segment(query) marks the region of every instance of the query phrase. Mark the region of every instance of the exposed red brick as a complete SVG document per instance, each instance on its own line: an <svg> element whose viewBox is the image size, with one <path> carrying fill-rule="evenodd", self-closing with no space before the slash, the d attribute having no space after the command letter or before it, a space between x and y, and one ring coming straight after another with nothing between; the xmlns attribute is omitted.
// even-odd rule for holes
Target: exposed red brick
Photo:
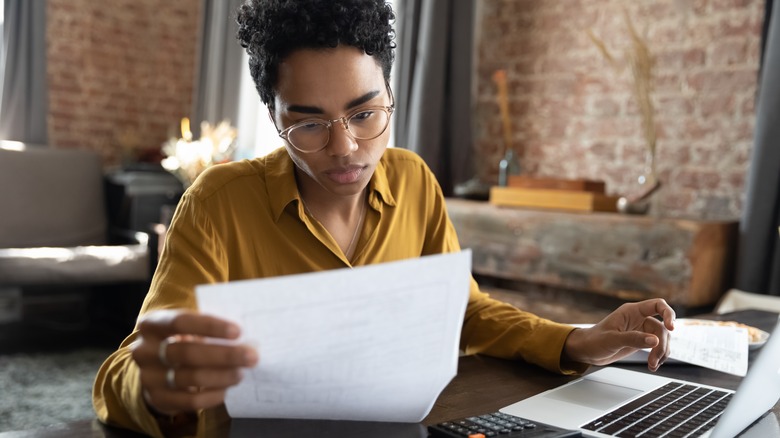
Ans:
<svg viewBox="0 0 780 438"><path fill-rule="evenodd" d="M751 42L742 38L734 38L727 40L721 40L713 41L709 48L709 64L714 67L737 65L745 65L748 58L748 52Z"/></svg>
<svg viewBox="0 0 780 438"><path fill-rule="evenodd" d="M757 3L763 3L755 0L710 0L711 10L714 11L723 11L727 12L742 8L749 9Z"/></svg>
<svg viewBox="0 0 780 438"><path fill-rule="evenodd" d="M655 55L655 67L657 72L669 72L674 73L699 67L704 65L705 61L705 50L698 48L692 48L680 49L675 48L668 50L660 51Z"/></svg>
<svg viewBox="0 0 780 438"><path fill-rule="evenodd" d="M695 91L708 93L717 92L739 92L756 88L757 80L756 69L746 68L735 70L710 70L691 74L688 78L687 83L690 88Z"/></svg>
<svg viewBox="0 0 780 438"><path fill-rule="evenodd" d="M714 94L710 95L703 95L698 98L699 107L699 112L702 117L707 118L714 116L734 116L736 109L736 97L732 94Z"/></svg>
<svg viewBox="0 0 780 438"><path fill-rule="evenodd" d="M49 142L58 147L77 147L100 151L107 166L117 164L135 149L158 148L168 137L168 126L189 113L195 73L195 56L200 3L196 0L183 0L175 2L161 2L153 0L114 0L109 4L84 0L52 0L47 3L47 38L48 48L47 71L49 86Z"/></svg>
<svg viewBox="0 0 780 438"><path fill-rule="evenodd" d="M521 161L525 172L564 177L594 177L606 180L610 193L627 193L636 189L636 178L644 166L644 144L639 113L629 70L615 71L587 37L586 29L592 29L604 42L618 61L624 62L629 39L622 13L625 8L641 35L648 36L648 45L656 60L653 97L657 135L657 171L664 184L653 205L659 215L698 217L727 216L734 219L740 217L755 118L754 100L763 9L763 0L694 0L678 2L599 0L555 2L540 0L484 0L477 46L477 116L475 120L478 148L487 147L486 136L502 135L490 74L502 65L509 70L514 138L524 143ZM494 155L485 153L484 169L477 173L495 178ZM497 22L519 23L515 26L496 27Z"/></svg>

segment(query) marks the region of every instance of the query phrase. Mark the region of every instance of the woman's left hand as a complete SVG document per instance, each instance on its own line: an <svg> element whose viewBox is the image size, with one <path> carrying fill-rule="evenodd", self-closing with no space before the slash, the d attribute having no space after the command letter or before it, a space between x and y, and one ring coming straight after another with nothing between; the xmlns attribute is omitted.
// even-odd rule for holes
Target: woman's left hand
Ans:
<svg viewBox="0 0 780 438"><path fill-rule="evenodd" d="M670 330L674 330L675 311L661 298L624 304L591 328L576 329L570 333L564 345L563 360L599 365L606 365L632 354L640 349L651 348L648 358L648 369L655 372L669 356ZM655 317L660 316L662 321Z"/></svg>

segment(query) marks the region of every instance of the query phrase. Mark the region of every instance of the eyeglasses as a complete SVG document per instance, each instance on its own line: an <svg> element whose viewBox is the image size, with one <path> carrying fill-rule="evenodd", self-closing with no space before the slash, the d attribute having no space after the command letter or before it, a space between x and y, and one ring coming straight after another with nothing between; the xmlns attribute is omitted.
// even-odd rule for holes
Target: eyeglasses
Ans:
<svg viewBox="0 0 780 438"><path fill-rule="evenodd" d="M330 120L318 119L307 119L294 124L279 132L279 136L284 139L297 150L304 153L313 153L318 152L327 146L334 123L339 122L355 140L372 140L383 134L389 125L390 118L394 110L394 99L389 87L387 89L392 103L388 106L373 106L360 108L342 117Z"/></svg>

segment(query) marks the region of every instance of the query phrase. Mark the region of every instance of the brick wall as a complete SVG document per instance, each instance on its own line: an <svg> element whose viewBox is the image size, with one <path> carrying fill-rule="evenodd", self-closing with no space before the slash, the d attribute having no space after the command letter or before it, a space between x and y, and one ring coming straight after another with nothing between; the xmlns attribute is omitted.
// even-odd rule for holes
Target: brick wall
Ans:
<svg viewBox="0 0 780 438"><path fill-rule="evenodd" d="M621 10L624 6L656 57L654 98L658 136L657 169L664 186L653 201L655 214L712 218L736 218L740 214L751 146L763 0L555 0L481 0L477 46L477 105L475 119L480 175L494 180L501 147L500 122L491 75L498 67L508 71L515 144L521 149L521 165L527 174L604 179L610 192L624 194L636 189L636 177L642 172L644 145L640 131L640 117L631 90L631 74L614 72L584 32L590 27L619 58L629 41ZM160 1L156 0L49 0L47 20L50 143L59 147L77 147L99 150L110 166L147 148L156 148L177 129L179 119L189 113L195 69L199 2L195 0Z"/></svg>
<svg viewBox="0 0 780 438"><path fill-rule="evenodd" d="M525 174L606 180L609 193L624 194L637 189L636 177L643 172L645 148L641 133L641 118L631 91L632 80L628 69L620 74L612 69L585 33L590 27L621 60L630 40L622 11L624 7L656 58L653 100L656 107L657 147L657 171L664 185L653 201L654 214L700 218L737 218L741 213L755 118L754 107L764 1L754 0L482 0L478 19L476 138L481 176L495 180L501 153L501 125L492 74L497 68L507 69L511 113L515 144L521 151L521 165Z"/></svg>
<svg viewBox="0 0 780 438"><path fill-rule="evenodd" d="M190 113L194 80L200 4L198 0L161 1L157 0L48 0L47 25L49 100L49 141L53 146L92 149L101 153L107 165L118 164L125 157L143 154L146 149L159 147L178 127L180 118Z"/></svg>

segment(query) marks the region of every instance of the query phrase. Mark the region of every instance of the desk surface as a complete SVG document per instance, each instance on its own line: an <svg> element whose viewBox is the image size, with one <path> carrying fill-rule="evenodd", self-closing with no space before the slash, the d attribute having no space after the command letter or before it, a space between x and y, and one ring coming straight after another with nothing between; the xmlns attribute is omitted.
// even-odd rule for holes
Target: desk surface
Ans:
<svg viewBox="0 0 780 438"><path fill-rule="evenodd" d="M540 392L563 384L576 378L552 374L534 366L519 362L502 360L479 356L460 357L458 374L442 393L431 412L422 423L427 425L461 417L491 412ZM38 430L0 433L0 438L19 438L88 437L125 438L142 436L134 433L104 426L95 420L69 423ZM657 373L672 378L688 380L735 390L741 378L691 365L665 365ZM767 331L773 328L777 320L777 314L758 311L747 311L714 318L735 320L753 325ZM774 425L780 424L780 403L778 403L762 421L774 421ZM228 436L229 424L216 426L213 436ZM646 367L641 365L620 365L623 368L647 372ZM751 353L751 361L758 354L759 350ZM773 436L780 437L780 431ZM259 420L241 420L246 421L263 421Z"/></svg>

